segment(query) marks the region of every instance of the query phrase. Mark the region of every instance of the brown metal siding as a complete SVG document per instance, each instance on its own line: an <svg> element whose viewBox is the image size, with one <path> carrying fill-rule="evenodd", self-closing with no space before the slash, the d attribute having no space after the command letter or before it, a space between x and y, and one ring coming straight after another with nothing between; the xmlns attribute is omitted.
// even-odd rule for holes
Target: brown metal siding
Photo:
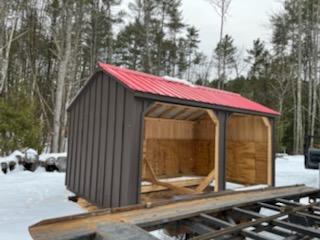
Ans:
<svg viewBox="0 0 320 240"><path fill-rule="evenodd" d="M107 75L101 73L95 75L87 85L81 95L74 103L70 110L70 118L69 145L70 143L69 156L70 160L67 167L67 187L77 195L85 198L91 202L101 207L115 207L137 203L139 199L140 179L140 167L141 135L143 123L143 113L152 101L138 99L134 97L133 93L116 80Z"/></svg>
<svg viewBox="0 0 320 240"><path fill-rule="evenodd" d="M101 108L102 94L101 90L102 82L102 75L99 75L99 76L96 81L95 88L95 103L93 107L94 109L94 133L93 142L92 163L91 173L90 192L90 196L96 200L97 198L98 184L99 152L100 133L101 131Z"/></svg>
<svg viewBox="0 0 320 240"><path fill-rule="evenodd" d="M79 136L79 121L76 119L79 115L79 105L77 105L74 110L70 113L74 116L73 126L75 126L71 129L70 130L69 134L71 135L72 139L70 145L72 145L72 155L70 155L72 161L70 163L71 167L70 165L70 185L74 190L75 186L76 167L76 164L78 164L78 160L76 153L77 144L76 142Z"/></svg>
<svg viewBox="0 0 320 240"><path fill-rule="evenodd" d="M76 106L75 113L76 111L75 117L76 115L75 124L75 132L72 147L73 145L73 149L72 154L74 154L73 158L72 156L73 161L72 166L72 186L78 193L80 185L79 181L80 175L81 155L80 153L82 136L83 136L83 117L84 119L82 112L84 108L83 106L84 104L84 100L86 99L79 99L79 103Z"/></svg>
<svg viewBox="0 0 320 240"><path fill-rule="evenodd" d="M96 197L97 201L97 205L101 206L103 205L103 201L104 195L103 196L104 185L106 177L105 169L106 167L106 163L105 158L106 160L107 138L107 123L106 119L108 119L109 104L109 98L110 94L103 94L109 92L109 88L110 82L102 76L101 83L101 120L100 133L99 150L98 171L98 178L97 195Z"/></svg>

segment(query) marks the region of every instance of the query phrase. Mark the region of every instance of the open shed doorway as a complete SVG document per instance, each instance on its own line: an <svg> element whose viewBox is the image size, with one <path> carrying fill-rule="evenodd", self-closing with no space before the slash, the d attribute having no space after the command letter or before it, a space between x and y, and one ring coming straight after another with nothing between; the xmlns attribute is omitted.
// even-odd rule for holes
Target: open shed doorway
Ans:
<svg viewBox="0 0 320 240"><path fill-rule="evenodd" d="M272 185L272 138L271 134L272 128L268 118L259 116L237 114L233 114L228 118L227 130L227 164L226 162L227 169L226 174L227 182L229 182L247 186L250 185ZM233 188L237 188L234 185Z"/></svg>
<svg viewBox="0 0 320 240"><path fill-rule="evenodd" d="M187 194L200 193L206 190L214 190L215 186L209 186L215 178L218 161L218 132L219 126L218 120L212 110L200 108L156 102L146 113L144 119L144 135L143 148L141 193L145 194L152 193L157 193L159 196L165 189L174 194Z"/></svg>

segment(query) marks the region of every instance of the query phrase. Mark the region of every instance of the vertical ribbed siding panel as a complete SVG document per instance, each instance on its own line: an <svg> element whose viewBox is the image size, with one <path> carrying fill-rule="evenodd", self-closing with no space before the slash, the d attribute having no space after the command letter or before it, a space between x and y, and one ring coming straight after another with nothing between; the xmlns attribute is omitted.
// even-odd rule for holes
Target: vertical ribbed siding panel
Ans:
<svg viewBox="0 0 320 240"><path fill-rule="evenodd" d="M122 192L123 196L121 203L122 206L125 205L135 204L139 202L140 198L141 179L142 159L141 154L143 146L143 137L144 115L144 111L150 106L151 102L137 99L130 95L127 107L126 112L132 116L130 123L131 127L126 129L125 130L125 136L131 136L125 144L131 147L123 152L128 154L124 156L124 160L128 163L128 168L123 171L122 179L126 181L124 184Z"/></svg>
<svg viewBox="0 0 320 240"><path fill-rule="evenodd" d="M82 155L82 150L84 134L85 118L85 114L86 109L85 106L86 98L88 94L88 90L83 92L83 97L79 99L77 104L79 112L78 111L77 118L77 124L76 145L76 150L75 159L76 157L75 165L76 163L75 170L76 171L75 178L75 182L76 186L75 188L78 196L80 192L81 194L81 184L80 179L81 181L82 163L83 160Z"/></svg>
<svg viewBox="0 0 320 240"><path fill-rule="evenodd" d="M84 106L83 113L84 117L83 126L83 134L81 140L81 150L79 150L81 158L81 164L80 181L80 185L79 196L84 197L85 197L86 174L87 170L87 160L89 160L88 143L88 136L89 130L88 132L89 127L90 111L90 94L89 87L90 89L89 85L86 90L85 96L83 97L85 101Z"/></svg>
<svg viewBox="0 0 320 240"><path fill-rule="evenodd" d="M131 192L135 191L136 183L132 177L132 173L136 170L136 162L134 158L133 160L132 150L136 142L134 138L134 126L135 104L135 100L133 94L132 94L126 90L125 94L124 109L124 126L123 130L124 132L122 152L122 163L120 176L121 180L120 191L120 201L119 206L123 206L128 204L133 201L130 195Z"/></svg>
<svg viewBox="0 0 320 240"><path fill-rule="evenodd" d="M89 117L88 134L87 143L88 141L87 148L87 157L86 161L85 178L85 189L84 194L87 199L92 200L90 196L90 190L92 177L91 175L93 156L93 151L94 131L96 126L94 117L95 115L96 85L96 78L94 82L93 80L92 83L89 89L90 93Z"/></svg>
<svg viewBox="0 0 320 240"><path fill-rule="evenodd" d="M96 88L95 95L95 105L92 107L95 109L94 120L94 125L93 146L93 151L91 163L92 165L91 171L90 198L92 202L92 203L97 204L97 190L99 163L99 148L101 129L101 104L102 98L101 94L102 82L102 75L103 74L99 75L95 82L95 90Z"/></svg>
<svg viewBox="0 0 320 240"><path fill-rule="evenodd" d="M122 160L123 162L122 155L123 151L124 117L125 92L125 89L118 83L116 83L116 110L115 131L114 140L115 144L113 160L113 168L112 191L112 202L110 206L115 207L119 206L120 201L121 183L121 174Z"/></svg>
<svg viewBox="0 0 320 240"><path fill-rule="evenodd" d="M108 106L110 96L109 91L109 89L110 81L108 80L106 75L102 75L101 96L101 123L100 136L99 147L98 176L97 199L97 205L102 207L103 203L103 197L104 197L103 193L105 185L105 181L106 177L105 170L107 159L106 160L107 144L107 130L108 114L109 104Z"/></svg>
<svg viewBox="0 0 320 240"><path fill-rule="evenodd" d="M73 110L75 115L75 127L72 129L74 130L72 136L72 148L73 146L72 153L72 157L70 179L70 188L74 190L75 191L77 191L76 186L78 185L76 184L77 178L76 180L77 171L78 157L77 159L78 153L79 152L77 152L79 148L78 144L79 138L79 123L80 109L81 105L79 102L83 101L80 98L79 100L76 106L75 106Z"/></svg>
<svg viewBox="0 0 320 240"><path fill-rule="evenodd" d="M138 193L135 199L136 203L140 202L140 196L142 172L142 162L143 153L144 133L144 115L147 110L151 105L153 102L154 101L145 100L141 100L141 103L140 103L142 107L141 111L137 113L137 116L139 123L137 123L137 126L139 126L139 132L137 136L135 137L137 138L139 142L137 150L138 157L136 158L138 163L137 166L138 166L138 170L136 172L136 176L135 176L137 183L137 189Z"/></svg>
<svg viewBox="0 0 320 240"><path fill-rule="evenodd" d="M104 172L105 176L104 175L103 202L103 206L105 207L109 207L111 206L112 188L113 168L114 156L114 150L115 142L114 144L115 128L115 120L116 110L117 110L115 106L116 104L116 83L108 77L107 77L106 81L109 81L108 102L108 108L107 131L107 140L105 148L106 149L105 166Z"/></svg>
<svg viewBox="0 0 320 240"><path fill-rule="evenodd" d="M75 117L74 119L75 112L73 111L67 113L68 119L68 135L69 133L68 142L67 156L66 167L66 172L65 185L68 186L69 186L70 182L71 162L72 162L71 158L73 155L71 154L72 144L72 139L74 139L74 137L72 137L70 133L74 134L74 123Z"/></svg>

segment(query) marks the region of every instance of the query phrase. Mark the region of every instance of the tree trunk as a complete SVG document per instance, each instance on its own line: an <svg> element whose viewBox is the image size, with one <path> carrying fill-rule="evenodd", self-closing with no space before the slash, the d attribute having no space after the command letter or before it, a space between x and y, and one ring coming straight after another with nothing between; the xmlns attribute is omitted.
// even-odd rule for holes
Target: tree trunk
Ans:
<svg viewBox="0 0 320 240"><path fill-rule="evenodd" d="M61 129L61 120L62 108L64 111L63 104L63 98L65 91L65 82L67 74L68 64L70 60L71 52L71 41L72 23L70 18L67 18L66 34L65 39L65 48L61 48L62 51L59 54L61 58L59 65L57 84L57 87L55 95L55 102L53 128L53 132L52 147L51 152L59 152L60 133Z"/></svg>
<svg viewBox="0 0 320 240"><path fill-rule="evenodd" d="M319 4L314 5L315 9L316 7L315 13L313 32L314 45L313 56L313 81L312 102L312 109L311 120L310 135L314 137L315 127L315 123L317 111L317 107L316 103L317 99L318 77L318 64L319 44L319 33L318 29L319 13L319 8L320 10ZM310 144L312 148L314 144L314 140L312 137Z"/></svg>
<svg viewBox="0 0 320 240"><path fill-rule="evenodd" d="M222 0L221 3L221 9L220 28L220 32L219 43L221 43L223 38L224 23L225 11L225 0ZM218 59L218 87L219 89L223 88L223 80L224 82L223 76L223 72L221 75L221 67L224 69L225 68L221 66L222 59L221 60L221 56L219 56Z"/></svg>
<svg viewBox="0 0 320 240"><path fill-rule="evenodd" d="M302 153L303 149L303 136L302 115L302 81L301 77L302 71L302 36L301 38L302 32L302 1L299 1L298 4L299 24L298 48L298 62L297 83L297 96L296 115L297 113L296 120L296 129L295 133L296 137L296 142L294 151L296 155L297 154Z"/></svg>
<svg viewBox="0 0 320 240"><path fill-rule="evenodd" d="M150 64L151 59L150 35L150 23L151 17L152 5L151 1L144 1L143 6L144 14L144 18L145 36L145 45L144 64L143 63L144 71L148 73L152 72L150 68L151 68L151 62Z"/></svg>
<svg viewBox="0 0 320 240"><path fill-rule="evenodd" d="M12 25L12 29L11 30L6 44L5 42L5 46L0 46L0 57L2 57L2 60L0 68L0 96L5 90L5 85L7 80L7 76L9 63L9 59L11 50L11 46L13 39L14 33L15 31L18 18L16 16Z"/></svg>

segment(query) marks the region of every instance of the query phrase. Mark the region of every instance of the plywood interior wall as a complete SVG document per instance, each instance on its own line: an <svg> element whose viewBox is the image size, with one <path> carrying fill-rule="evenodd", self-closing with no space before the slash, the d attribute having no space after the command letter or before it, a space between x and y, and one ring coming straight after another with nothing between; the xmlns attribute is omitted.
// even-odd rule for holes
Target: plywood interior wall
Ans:
<svg viewBox="0 0 320 240"><path fill-rule="evenodd" d="M145 117L144 152L144 158L148 160L157 176L161 178L176 177L184 175L195 175L206 176L214 167L214 136L215 132L214 124L206 114L196 121L176 120L172 119L154 118ZM144 168L142 176L144 179L145 173Z"/></svg>
<svg viewBox="0 0 320 240"><path fill-rule="evenodd" d="M227 180L230 181L245 184L268 184L268 129L264 123L262 117L245 115L232 115L228 121L227 148Z"/></svg>

